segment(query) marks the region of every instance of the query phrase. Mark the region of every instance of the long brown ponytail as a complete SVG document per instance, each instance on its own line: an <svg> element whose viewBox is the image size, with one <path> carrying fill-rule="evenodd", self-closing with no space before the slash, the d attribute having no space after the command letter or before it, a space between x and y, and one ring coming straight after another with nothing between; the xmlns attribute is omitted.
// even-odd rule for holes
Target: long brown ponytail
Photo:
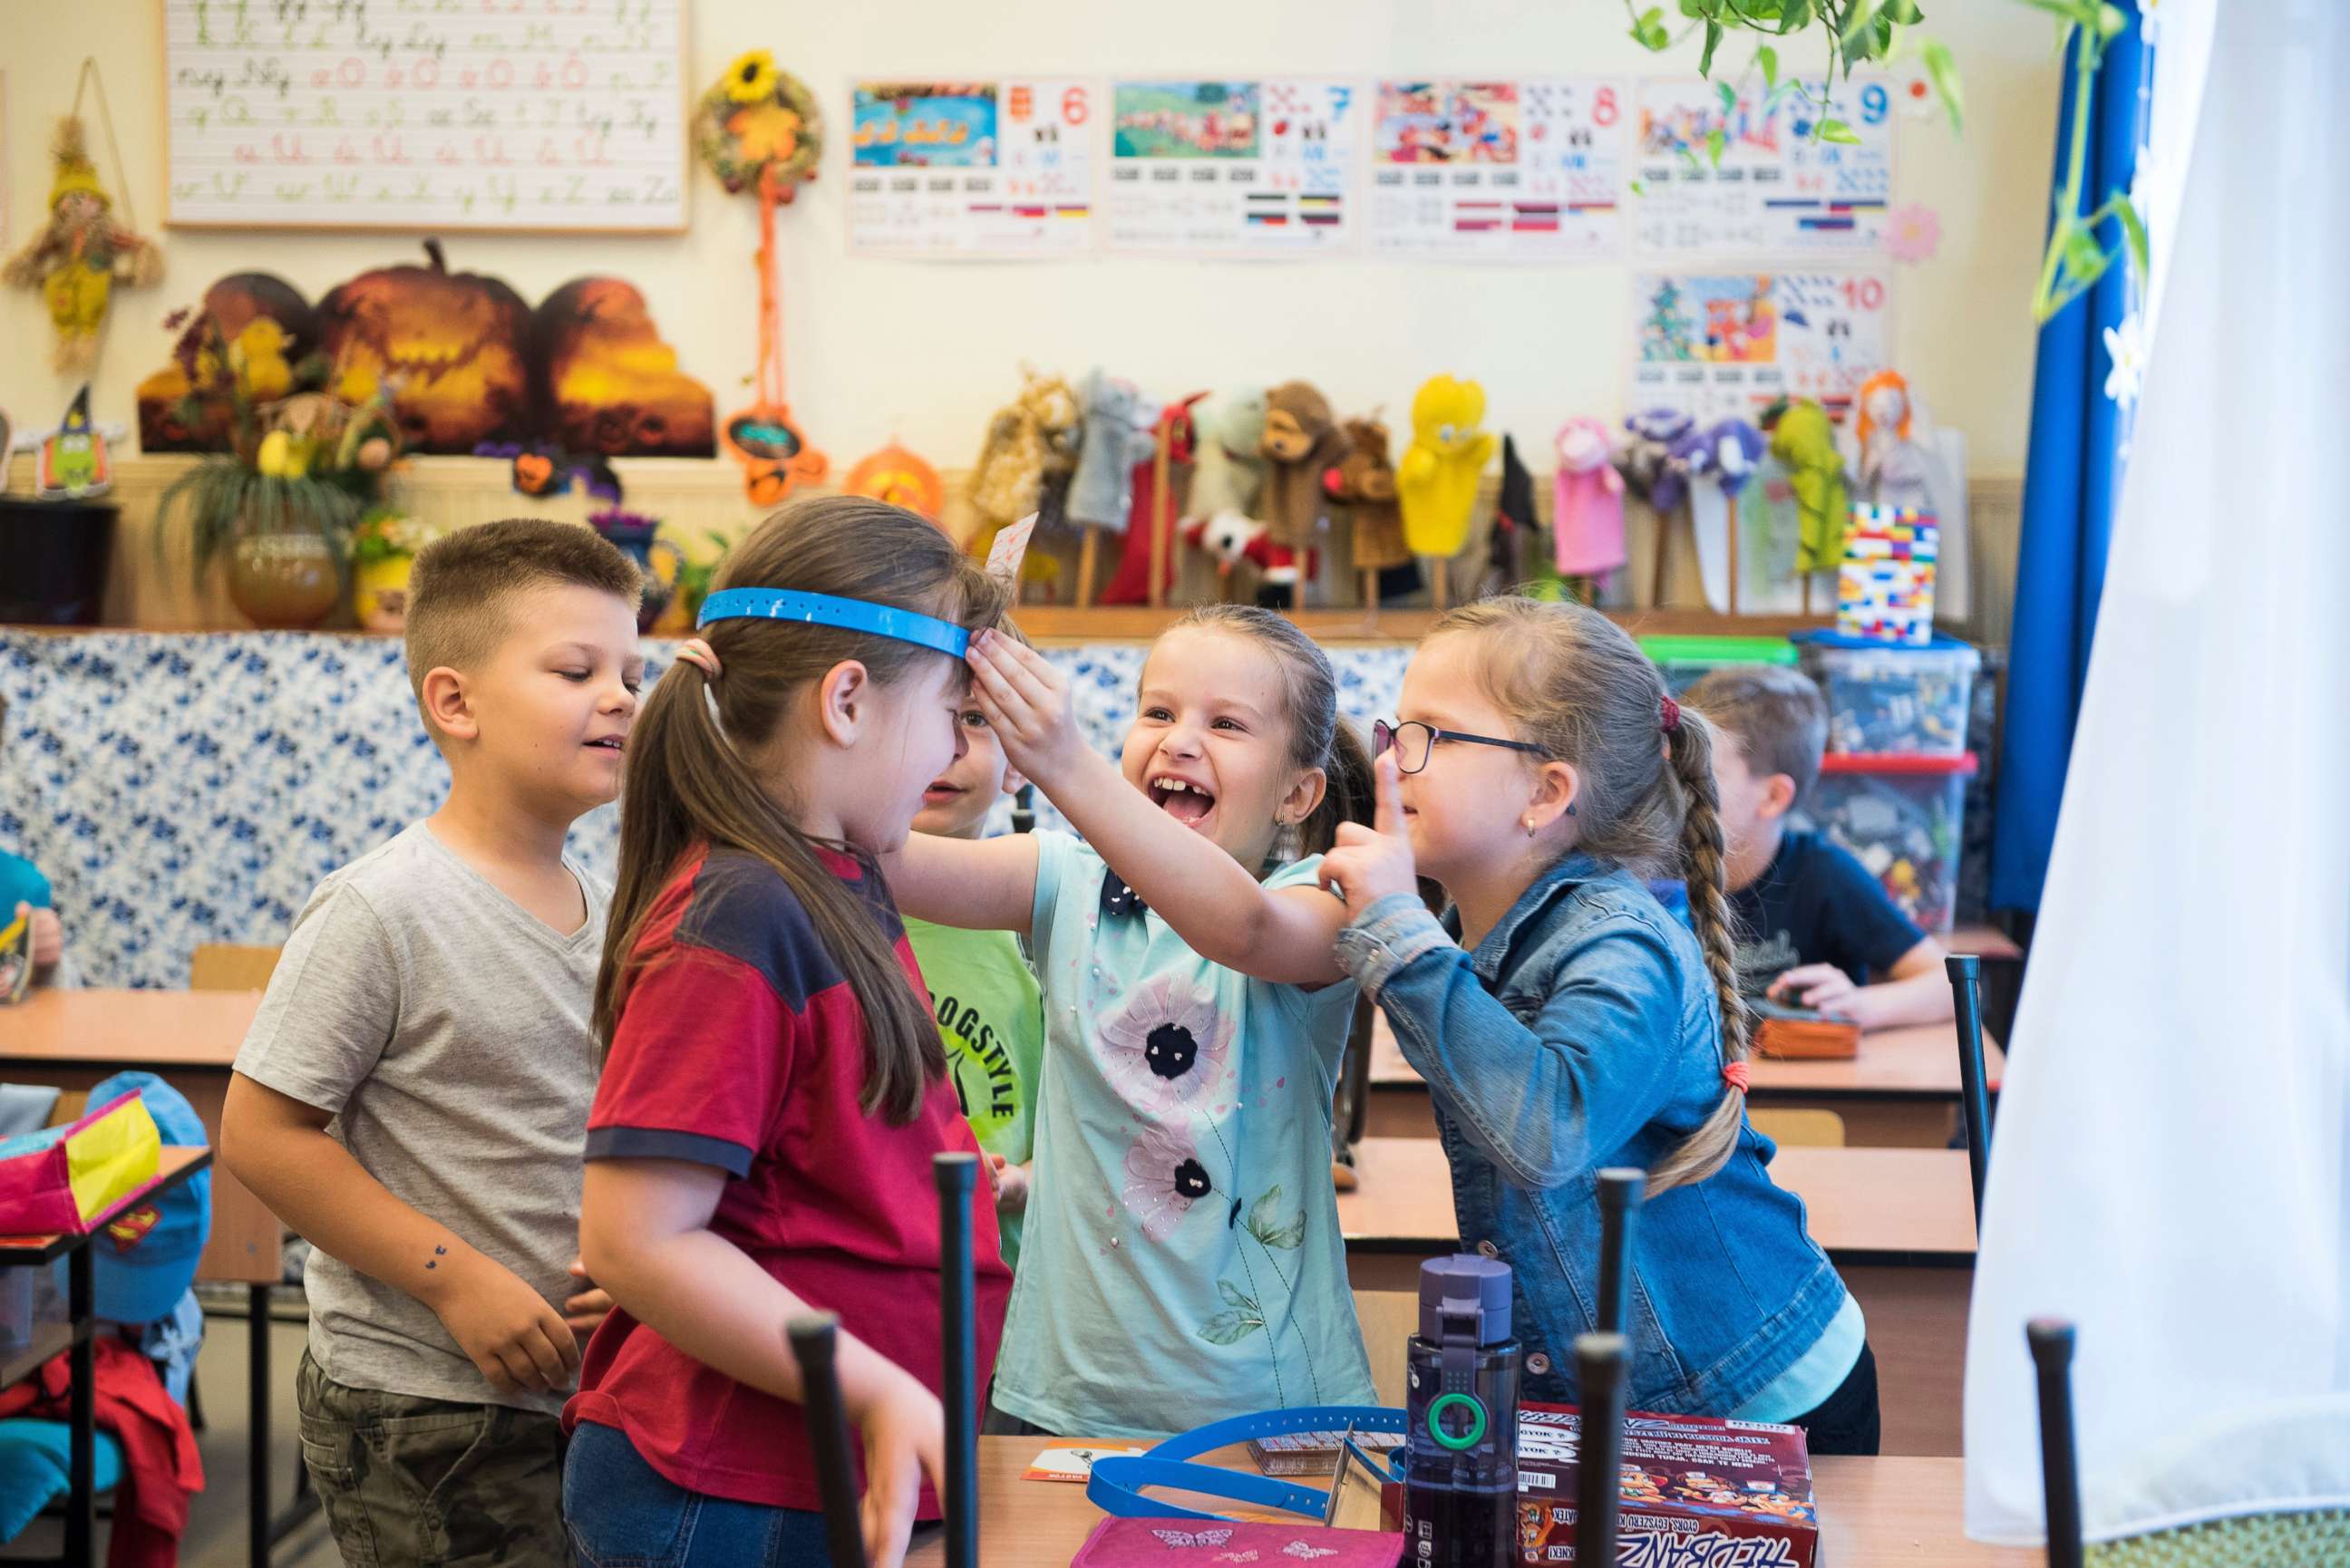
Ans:
<svg viewBox="0 0 2350 1568"><path fill-rule="evenodd" d="M1712 732L1703 717L1684 708L1672 732L1660 732L1667 693L1660 674L1630 636L1602 614L1583 605L1506 596L1478 601L1447 614L1430 635L1479 633L1484 685L1522 734L1577 770L1578 848L1645 875L1680 873L1687 885L1693 926L1720 1002L1723 1065L1745 1062L1750 1051L1748 1016L1737 981L1735 943L1725 884L1725 855L1711 763ZM1649 1173L1651 1194L1702 1180L1721 1168L1735 1147L1745 1110L1742 1092L1726 1084L1723 1095L1705 1121Z"/></svg>
<svg viewBox="0 0 2350 1568"><path fill-rule="evenodd" d="M715 622L704 631L724 670L717 680L681 659L656 684L635 723L628 746L619 868L592 1020L599 1052L608 1050L636 967L632 956L654 901L685 855L697 846L736 849L763 860L787 886L859 1002L869 1030L862 1107L900 1126L915 1115L929 1082L945 1071L943 1050L930 1008L915 992L870 904L819 857L819 845L864 861L869 894L879 888L879 870L861 850L804 835L746 759L767 744L797 691L845 659L860 661L876 682L887 686L942 654L903 641L830 628L744 618ZM803 503L767 519L732 553L718 587L768 587L825 594L923 611L974 630L996 623L1004 592L932 525L909 511L862 497L837 496Z"/></svg>
<svg viewBox="0 0 2350 1568"><path fill-rule="evenodd" d="M1336 674L1325 652L1286 617L1258 607L1215 603L1195 607L1170 628L1201 628L1248 637L1274 657L1281 667L1285 713L1290 727L1288 762L1294 768L1321 768L1326 781L1322 800L1297 828L1298 857L1325 854L1334 846L1339 823L1348 821L1368 826L1374 816L1375 789L1370 754L1360 736L1337 714Z"/></svg>

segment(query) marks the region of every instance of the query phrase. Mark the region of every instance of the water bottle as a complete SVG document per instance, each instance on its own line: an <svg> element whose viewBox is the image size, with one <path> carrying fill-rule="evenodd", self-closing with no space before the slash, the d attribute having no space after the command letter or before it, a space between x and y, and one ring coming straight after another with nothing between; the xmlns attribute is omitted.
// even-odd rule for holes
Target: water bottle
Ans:
<svg viewBox="0 0 2350 1568"><path fill-rule="evenodd" d="M1506 1568L1516 1561L1516 1445L1521 1352L1512 1330L1512 1274L1506 1264L1474 1255L1461 1254L1423 1262L1419 1280L1419 1329L1408 1345L1405 1469L1405 1563L1418 1568Z"/></svg>

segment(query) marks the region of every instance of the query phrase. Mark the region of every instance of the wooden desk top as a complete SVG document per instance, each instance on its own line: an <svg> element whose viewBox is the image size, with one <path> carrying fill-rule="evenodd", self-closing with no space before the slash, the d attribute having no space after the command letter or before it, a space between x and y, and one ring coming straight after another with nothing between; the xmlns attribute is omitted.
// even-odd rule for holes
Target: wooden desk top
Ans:
<svg viewBox="0 0 2350 1568"><path fill-rule="evenodd" d="M47 1262L75 1245L82 1244L117 1215L211 1165L213 1152L204 1146L167 1146L160 1149L157 1174L153 1179L124 1197L94 1220L88 1231L78 1234L56 1234L0 1237L0 1265Z"/></svg>
<svg viewBox="0 0 2350 1568"><path fill-rule="evenodd" d="M1820 1562L1841 1568L1900 1563L1906 1568L2039 1568L2040 1552L1980 1545L1962 1537L1962 1461L1954 1458L1821 1458L1812 1461L1822 1532ZM1019 1478L1044 1444L1036 1438L983 1437L979 1463L982 1517L979 1556L981 1568L1065 1568L1102 1515L1087 1499L1081 1484L1024 1481ZM909 1568L939 1568L944 1562L942 1542L934 1530L908 1557Z"/></svg>
<svg viewBox="0 0 2350 1568"><path fill-rule="evenodd" d="M1864 1036L1857 1057L1841 1061L1785 1061L1758 1057L1751 1063L1751 1090L1759 1102L1773 1097L1935 1098L1956 1101L1960 1093L1956 1026L1949 1023L1879 1031ZM1401 1054L1384 1012L1374 1013L1370 1080L1374 1087L1421 1086L1424 1081ZM1991 1090L1997 1089L2005 1063L2002 1050L1988 1036L1985 1041L1986 1075Z"/></svg>
<svg viewBox="0 0 2350 1568"><path fill-rule="evenodd" d="M2023 949L2003 932L1990 925L1959 926L1941 938L1945 948L1953 954L1971 954L1991 961L2015 961L2024 958Z"/></svg>
<svg viewBox="0 0 2350 1568"><path fill-rule="evenodd" d="M1769 1168L1776 1184L1804 1200L1811 1235L1838 1262L1966 1262L1975 1251L1971 1186L1964 1150L1846 1147L1783 1147ZM1430 1137L1370 1138L1357 1146L1359 1189L1336 1197L1342 1231L1349 1246L1370 1251L1432 1253L1452 1251L1460 1242L1450 1171L1440 1140Z"/></svg>
<svg viewBox="0 0 2350 1568"><path fill-rule="evenodd" d="M161 1070L230 1067L259 1006L261 992L125 990L65 990L44 987L16 1007L0 1007L0 1062L17 1060Z"/></svg>

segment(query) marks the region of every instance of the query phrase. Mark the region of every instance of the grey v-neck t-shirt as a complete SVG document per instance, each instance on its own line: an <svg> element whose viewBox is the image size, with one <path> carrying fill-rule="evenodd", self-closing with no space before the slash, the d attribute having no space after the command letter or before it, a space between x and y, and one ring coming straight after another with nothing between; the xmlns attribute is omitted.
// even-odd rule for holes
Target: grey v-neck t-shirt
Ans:
<svg viewBox="0 0 2350 1568"><path fill-rule="evenodd" d="M327 877L297 918L234 1069L266 1086L334 1116L327 1130L386 1189L537 1289L556 1311L577 1288L566 1271L577 1252L585 1128L596 1082L588 1023L609 893L567 860L584 894L588 919L573 933L557 932L499 890L418 823ZM319 1250L307 1265L310 1353L328 1379L352 1387L557 1413L568 1394L494 1390L429 1307L404 1291L371 1279Z"/></svg>

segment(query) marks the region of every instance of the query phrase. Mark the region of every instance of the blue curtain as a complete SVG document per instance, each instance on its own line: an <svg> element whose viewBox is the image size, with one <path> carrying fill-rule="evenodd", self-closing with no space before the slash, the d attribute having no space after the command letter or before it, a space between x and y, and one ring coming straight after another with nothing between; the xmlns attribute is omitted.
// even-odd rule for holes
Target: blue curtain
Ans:
<svg viewBox="0 0 2350 1568"><path fill-rule="evenodd" d="M2127 452L2130 406L2106 395L2110 361L2104 333L2138 310L2140 285L2125 261L2116 261L2090 295L2076 300L2041 329L2037 351L2014 606L1996 789L1990 903L1994 909L2037 910L2045 876L2092 646L2114 512ZM2085 182L2085 204L2094 207L2111 191L2129 189L2145 131L2145 97L2151 84L2151 51L2143 45L2133 8L2128 30L2108 45L2095 77ZM2062 186L2074 114L2073 57L2067 53L2052 191Z"/></svg>

